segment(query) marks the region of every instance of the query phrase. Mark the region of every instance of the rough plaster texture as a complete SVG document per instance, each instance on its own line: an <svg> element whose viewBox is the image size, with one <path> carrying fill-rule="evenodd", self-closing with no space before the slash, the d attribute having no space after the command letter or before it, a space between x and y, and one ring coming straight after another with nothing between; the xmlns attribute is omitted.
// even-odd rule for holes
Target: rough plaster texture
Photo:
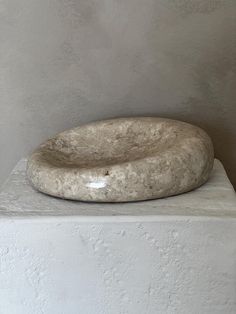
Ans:
<svg viewBox="0 0 236 314"><path fill-rule="evenodd" d="M125 118L103 120L87 124L67 130L48 140L37 148L29 158L27 170L28 178L32 185L40 191L50 195L73 200L108 202L120 202L153 199L175 195L189 191L200 186L207 181L212 170L214 159L214 152L212 143L210 138L202 129L184 122L168 119L148 117L131 117Z"/></svg>
<svg viewBox="0 0 236 314"><path fill-rule="evenodd" d="M0 0L0 106L1 110L0 123L0 181L4 179L17 160L49 137L58 132L89 121L126 115L154 115L180 119L197 124L205 129L213 139L217 155L224 163L232 181L236 184L235 146L236 132L235 116L236 82L236 67L235 63L236 47L236 0L86 0L88 1L72 0L33 1Z"/></svg>
<svg viewBox="0 0 236 314"><path fill-rule="evenodd" d="M236 196L221 164L216 161L209 181L197 190L171 198L152 201L123 204L97 204L77 202L56 199L35 191L27 182L25 172L26 160L22 160L14 170L0 193L0 314L23 314L28 313L43 314L140 314L193 314L197 313L212 314L235 314L236 307Z"/></svg>

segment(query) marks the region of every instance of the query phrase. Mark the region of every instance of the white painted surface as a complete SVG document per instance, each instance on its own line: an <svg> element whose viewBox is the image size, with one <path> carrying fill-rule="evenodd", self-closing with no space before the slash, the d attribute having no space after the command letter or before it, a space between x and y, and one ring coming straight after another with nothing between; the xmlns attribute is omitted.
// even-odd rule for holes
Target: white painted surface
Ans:
<svg viewBox="0 0 236 314"><path fill-rule="evenodd" d="M0 314L7 314L166 314L209 314L236 313L236 197L220 163L216 161L210 181L199 189L190 193L162 200L125 204L90 204L58 200L36 192L28 185L24 175L25 162L23 159L18 165L5 184L0 195Z"/></svg>

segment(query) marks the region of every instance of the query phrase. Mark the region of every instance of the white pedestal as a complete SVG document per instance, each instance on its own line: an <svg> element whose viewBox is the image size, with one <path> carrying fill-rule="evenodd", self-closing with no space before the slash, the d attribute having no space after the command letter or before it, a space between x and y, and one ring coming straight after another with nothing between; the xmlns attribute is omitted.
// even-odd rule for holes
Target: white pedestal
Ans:
<svg viewBox="0 0 236 314"><path fill-rule="evenodd" d="M208 183L193 192L165 199L135 203L117 204L102 204L75 202L57 199L41 194L29 186L25 177L25 160L21 160L3 187L0 196L0 314L165 314L236 314L236 196L220 162L216 160L212 176Z"/></svg>

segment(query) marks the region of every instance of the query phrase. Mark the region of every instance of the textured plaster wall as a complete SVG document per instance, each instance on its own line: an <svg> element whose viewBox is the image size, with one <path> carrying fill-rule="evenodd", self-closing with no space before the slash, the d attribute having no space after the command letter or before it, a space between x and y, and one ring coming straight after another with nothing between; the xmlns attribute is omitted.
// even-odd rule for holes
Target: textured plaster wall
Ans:
<svg viewBox="0 0 236 314"><path fill-rule="evenodd" d="M0 7L0 170L0 182L2 182L18 159L27 154L42 141L59 131L92 120L125 115L157 115L185 120L203 127L213 138L217 157L222 160L232 181L236 186L236 102L236 0L49 0L0 0Z"/></svg>

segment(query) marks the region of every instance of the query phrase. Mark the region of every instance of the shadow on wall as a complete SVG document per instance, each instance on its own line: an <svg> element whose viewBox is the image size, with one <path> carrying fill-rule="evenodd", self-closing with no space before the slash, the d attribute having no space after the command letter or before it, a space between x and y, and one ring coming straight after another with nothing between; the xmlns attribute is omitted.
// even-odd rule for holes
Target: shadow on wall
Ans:
<svg viewBox="0 0 236 314"><path fill-rule="evenodd" d="M136 86L132 88L132 93L124 101L128 104L136 101L136 111L131 110L131 114L135 114L137 110L140 115L154 115L182 120L196 125L202 128L211 136L214 145L216 158L221 160L233 185L236 189L236 125L235 121L236 115L236 107L235 103L236 95L236 64L235 60L236 50L236 38L232 30L236 30L236 21L233 17L235 10L235 2L227 1L228 9L224 1L219 1L214 10L207 10L208 1L189 1L189 6L184 19L174 29L170 28L164 37L153 36L149 41L151 54L150 60L155 60L147 72L142 73L145 80L136 81ZM156 105L149 100L156 99ZM225 19L227 15L227 23L223 23ZM199 13L197 8L203 8ZM232 6L230 11L230 2Z"/></svg>
<svg viewBox="0 0 236 314"><path fill-rule="evenodd" d="M236 177L232 174L236 173L235 156L235 151L236 139L229 126L216 119L215 121L209 121L204 115L204 111L202 118L203 119L199 118L199 107L194 105L192 101L193 107L190 106L191 115L186 112L179 112L169 114L167 113L157 114L153 114L153 112L147 111L135 116L155 116L172 119L180 120L185 122L190 123L199 127L206 131L211 138L213 142L215 153L215 158L219 159L223 164L229 178L232 184L236 187ZM122 117L129 117L135 114L125 114L127 115L122 115ZM116 118L118 115L105 117L108 118ZM194 116L194 110L197 113Z"/></svg>
<svg viewBox="0 0 236 314"><path fill-rule="evenodd" d="M234 175L236 171L236 166L234 161L235 159L235 136L232 132L229 126L222 124L222 121L214 120L216 121L206 121L208 120L203 118L199 120L199 113L198 111L198 116L194 117L193 115L189 116L186 114L179 114L168 116L170 118L179 119L186 122L191 123L200 127L206 131L212 139L214 147L215 153L215 157L221 160L226 170L230 180L232 184L236 187L236 179ZM192 107L195 108L197 107Z"/></svg>

